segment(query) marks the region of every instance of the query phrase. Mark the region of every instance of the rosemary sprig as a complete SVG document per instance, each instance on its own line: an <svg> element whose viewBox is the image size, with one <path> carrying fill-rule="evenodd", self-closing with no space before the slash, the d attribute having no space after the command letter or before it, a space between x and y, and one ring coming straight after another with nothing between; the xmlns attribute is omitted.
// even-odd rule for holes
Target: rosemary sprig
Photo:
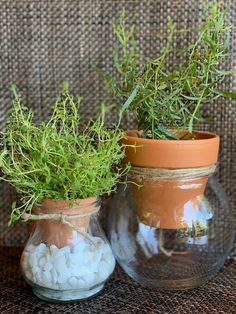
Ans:
<svg viewBox="0 0 236 314"><path fill-rule="evenodd" d="M139 53L134 36L134 25L127 30L126 23L126 18L123 11L117 23L113 25L114 31L117 41L114 51L114 63L118 78L103 76L105 78L106 86L117 100L124 103L121 114L126 110L132 111L137 123L138 129L142 131L142 137L161 139L178 139L182 129L188 129L189 133L202 121L201 110L202 105L214 100L221 96L231 98L236 98L236 93L220 90L219 85L227 75L234 72L220 69L221 64L228 56L231 26L226 23L227 12L218 3L212 3L205 8L205 19L199 29L197 39L181 50L185 61L173 65L172 70L168 69L166 62L169 54L173 50L172 43L174 34L177 26L171 21L168 22L168 34L166 44L163 48L160 56L155 59L146 59L144 63L139 62L145 58Z"/></svg>

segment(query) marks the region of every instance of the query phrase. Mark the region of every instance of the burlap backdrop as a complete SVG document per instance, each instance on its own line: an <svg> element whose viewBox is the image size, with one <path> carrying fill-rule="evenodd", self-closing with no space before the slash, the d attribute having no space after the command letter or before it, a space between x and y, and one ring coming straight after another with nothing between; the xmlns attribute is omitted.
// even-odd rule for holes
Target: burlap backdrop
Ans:
<svg viewBox="0 0 236 314"><path fill-rule="evenodd" d="M38 119L46 118L53 100L58 92L61 82L65 80L69 82L74 93L80 93L84 98L81 112L83 119L96 115L99 109L98 104L103 100L107 100L102 87L102 83L94 71L94 65L98 66L112 74L113 70L112 52L113 48L113 37L110 24L116 19L124 6L127 14L134 17L137 33L137 39L141 50L145 55L154 56L159 52L163 41L157 34L166 35L167 16L171 16L180 29L188 28L193 30L186 34L184 38L175 37L175 43L177 47L185 44L193 36L194 28L202 19L201 3L208 1L185 0L139 0L135 1L109 0L69 0L65 1L31 0L0 0L0 131L4 130L7 114L11 104L11 95L8 87L13 83L17 84L18 88L25 97L27 104L36 110ZM236 217L236 123L235 119L236 107L235 102L221 99L204 109L204 116L208 117L207 128L218 133L221 137L221 145L219 178L230 199ZM19 223L8 229L7 224L11 203L15 196L15 192L6 184L1 183L0 206L0 245L23 245L29 231L27 225ZM230 6L229 15L230 23L236 23L236 0L230 4L228 0L224 3ZM235 68L235 31L233 31L232 46L232 56L225 66L228 68ZM225 83L227 89L236 88L235 80L231 77ZM124 126L131 126L132 120L128 116L124 121ZM112 111L107 119L111 121L115 115ZM169 61L171 63L176 56L172 55Z"/></svg>

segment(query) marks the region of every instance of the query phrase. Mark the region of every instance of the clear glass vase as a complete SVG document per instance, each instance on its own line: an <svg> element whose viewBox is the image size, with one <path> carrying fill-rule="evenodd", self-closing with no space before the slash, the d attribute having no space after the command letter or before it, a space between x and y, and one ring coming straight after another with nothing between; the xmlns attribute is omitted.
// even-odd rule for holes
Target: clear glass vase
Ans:
<svg viewBox="0 0 236 314"><path fill-rule="evenodd" d="M146 286L171 290L177 290L193 288L205 283L222 267L233 245L234 235L233 219L227 197L214 176L214 175L195 178L188 178L176 180L166 179L159 180L155 179L143 180L141 187L131 183L126 186L120 186L118 192L114 197L112 201L108 227L109 236L113 251L118 262L127 274L136 281Z"/></svg>
<svg viewBox="0 0 236 314"><path fill-rule="evenodd" d="M114 270L115 262L112 252L104 233L100 227L98 219L99 201L95 198L88 198L90 199L80 200L78 204L71 205L68 201L55 201L48 199L43 200L41 206L36 206L33 213L46 219L39 220L33 223L34 224L32 232L21 257L21 267L22 273L26 281L31 285L36 296L44 300L55 301L68 301L85 299L97 294L101 291L105 283Z"/></svg>

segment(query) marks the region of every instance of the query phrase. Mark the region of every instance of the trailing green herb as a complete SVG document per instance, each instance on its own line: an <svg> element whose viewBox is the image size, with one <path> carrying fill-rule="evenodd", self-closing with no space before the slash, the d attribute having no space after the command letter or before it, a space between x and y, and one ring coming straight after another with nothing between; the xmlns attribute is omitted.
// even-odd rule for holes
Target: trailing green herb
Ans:
<svg viewBox="0 0 236 314"><path fill-rule="evenodd" d="M232 98L236 98L236 93L219 90L219 85L224 79L226 75L234 73L231 71L220 70L220 65L228 56L231 26L226 24L227 11L222 9L219 4L214 3L207 6L205 10L205 19L199 30L197 39L179 52L184 56L184 61L173 65L172 69L168 69L166 59L173 50L172 43L176 25L170 20L168 24L168 34L166 43L159 57L155 59L146 59L144 63L140 62L145 57L140 55L134 36L134 26L127 30L125 14L121 14L119 21L113 25L114 31L117 41L114 51L114 63L117 74L115 78L102 75L106 82L106 86L118 100L125 100L121 114L126 110L132 110L137 123L138 129L142 131L142 137L161 139L178 139L182 130L188 129L189 133L202 121L200 110L202 105L221 96Z"/></svg>
<svg viewBox="0 0 236 314"><path fill-rule="evenodd" d="M78 109L82 98L73 98L69 93L67 87L53 106L53 113L47 122L43 122L37 125L34 121L32 111L22 105L21 100L13 87L14 96L13 109L4 135L2 151L0 157L0 164L3 175L2 179L9 182L21 195L22 206L17 207L13 202L10 223L19 219L24 212L30 212L34 204L38 203L44 198L73 200L113 193L122 175L128 171L129 166L122 169L119 165L124 156L124 151L118 140L124 135L117 127L112 130L107 130L104 124L105 107L103 104L100 116L83 127L80 121Z"/></svg>

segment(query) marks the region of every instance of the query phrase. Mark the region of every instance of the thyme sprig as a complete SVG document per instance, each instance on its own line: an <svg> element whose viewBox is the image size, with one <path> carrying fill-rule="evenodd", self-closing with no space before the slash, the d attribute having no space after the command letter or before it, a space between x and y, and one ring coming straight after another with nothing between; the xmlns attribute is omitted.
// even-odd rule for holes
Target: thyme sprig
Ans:
<svg viewBox="0 0 236 314"><path fill-rule="evenodd" d="M33 205L39 203L43 198L64 199L73 201L77 199L98 196L111 193L116 189L116 185L129 168L129 165L124 168L120 167L120 163L124 156L124 152L119 142L124 133L116 127L112 130L107 130L104 123L106 107L102 105L101 115L96 119L83 126L80 120L80 116L78 111L81 101L80 97L73 97L66 88L53 106L53 112L48 121L35 124L33 111L22 105L22 101L13 86L15 97L13 101L13 109L3 137L3 148L0 155L0 166L3 173L2 180L8 181L20 193L22 205L17 207L15 201L12 205L12 210L10 221L12 223L20 218L22 214L26 212L31 213Z"/></svg>

